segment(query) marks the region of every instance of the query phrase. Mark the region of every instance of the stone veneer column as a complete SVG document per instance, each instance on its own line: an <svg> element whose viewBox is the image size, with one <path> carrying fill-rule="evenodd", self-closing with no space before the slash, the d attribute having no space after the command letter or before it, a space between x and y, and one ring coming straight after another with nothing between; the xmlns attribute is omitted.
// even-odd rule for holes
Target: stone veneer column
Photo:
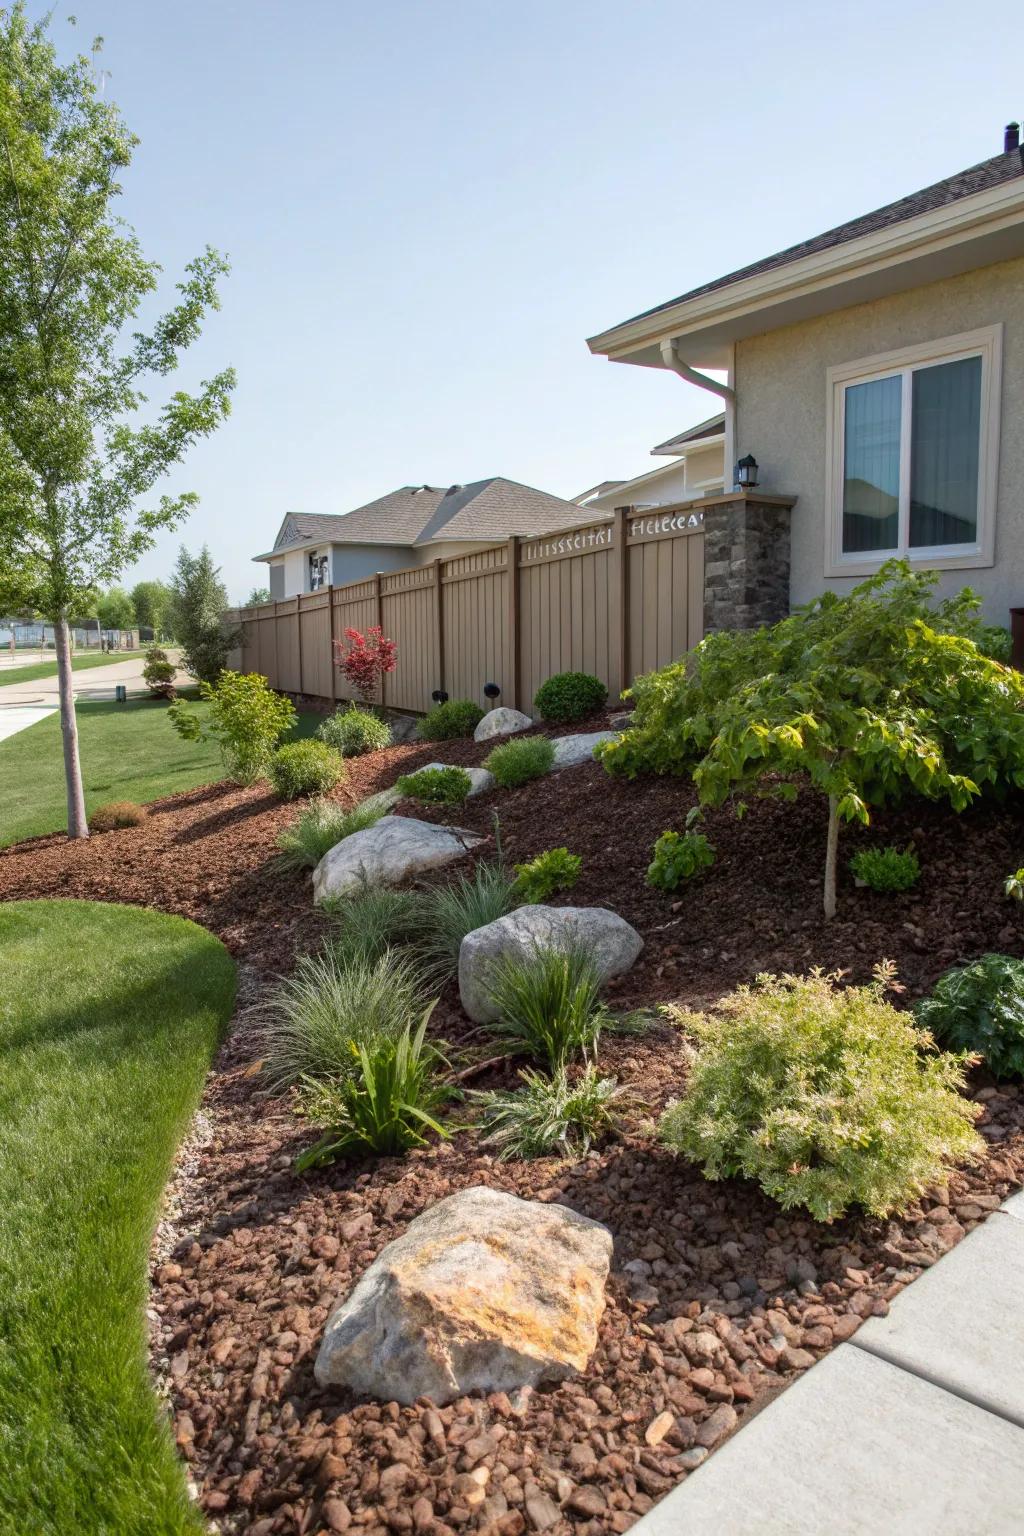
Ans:
<svg viewBox="0 0 1024 1536"><path fill-rule="evenodd" d="M704 508L704 634L726 629L745 629L773 623L789 614L790 536L790 513L796 498L760 495L756 492L737 492Z"/></svg>

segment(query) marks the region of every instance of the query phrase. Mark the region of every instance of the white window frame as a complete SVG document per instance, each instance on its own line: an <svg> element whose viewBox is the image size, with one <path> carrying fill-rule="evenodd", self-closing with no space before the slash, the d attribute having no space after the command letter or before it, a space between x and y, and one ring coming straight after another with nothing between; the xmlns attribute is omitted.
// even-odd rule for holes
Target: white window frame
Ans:
<svg viewBox="0 0 1024 1536"><path fill-rule="evenodd" d="M886 560L897 556L933 569L968 569L992 566L995 562L995 531L998 482L1003 327L1000 323L954 336L861 359L827 369L826 507L828 520L825 559L825 576L866 575L875 572ZM976 356L982 359L977 537L973 543L910 548L909 536L912 390L909 379L916 368ZM846 390L849 386L896 375L903 375L898 548L886 551L842 553L842 529Z"/></svg>
<svg viewBox="0 0 1024 1536"><path fill-rule="evenodd" d="M325 590L330 583L330 553L321 549L307 551L306 575L307 591L311 592ZM323 580L316 588L312 584L312 566L314 562L327 561Z"/></svg>

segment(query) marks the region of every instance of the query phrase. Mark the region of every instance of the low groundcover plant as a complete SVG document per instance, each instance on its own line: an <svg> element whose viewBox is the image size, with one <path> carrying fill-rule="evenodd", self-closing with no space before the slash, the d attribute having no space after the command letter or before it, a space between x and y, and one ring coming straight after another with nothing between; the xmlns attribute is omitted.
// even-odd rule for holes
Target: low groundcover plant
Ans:
<svg viewBox="0 0 1024 1536"><path fill-rule="evenodd" d="M396 786L401 795L416 799L426 804L461 804L468 796L472 787L472 778L465 769L454 766L425 768L398 778Z"/></svg>
<svg viewBox="0 0 1024 1536"><path fill-rule="evenodd" d="M561 890L571 888L579 878L582 866L582 857L569 852L564 846L547 850L528 862L514 865L515 881L513 889L515 898L521 905L543 903L552 895Z"/></svg>
<svg viewBox="0 0 1024 1536"><path fill-rule="evenodd" d="M904 1208L927 1184L943 1181L956 1164L975 1159L984 1146L973 1127L977 1108L961 1095L967 1058L934 1051L931 1037L887 1001L884 993L893 980L893 967L884 965L869 986L841 988L838 977L816 971L806 978L765 976L721 1001L714 1015L668 1011L698 1046L683 1096L665 1110L658 1127L663 1142L700 1165L711 1180L746 1175L786 1209L803 1205L819 1220L832 1221L856 1205L879 1217Z"/></svg>
<svg viewBox="0 0 1024 1536"><path fill-rule="evenodd" d="M615 1108L626 1096L614 1077L600 1076L594 1063L588 1063L580 1074L572 1079L563 1066L550 1077L533 1069L525 1069L518 1074L523 1086L515 1091L492 1091L473 1095L481 1105L484 1140L503 1159L585 1155L594 1141L618 1128L619 1118Z"/></svg>
<svg viewBox="0 0 1024 1536"><path fill-rule="evenodd" d="M704 833L689 831L681 833L669 830L660 835L654 846L652 861L647 870L647 883L656 888L673 891L684 881L690 879L713 865L715 858L715 849Z"/></svg>
<svg viewBox="0 0 1024 1536"><path fill-rule="evenodd" d="M891 846L883 848L874 847L860 850L851 857L849 865L853 877L875 892L901 892L912 888L920 878L920 864L916 854L912 848L903 850Z"/></svg>
<svg viewBox="0 0 1024 1536"><path fill-rule="evenodd" d="M914 1017L945 1047L979 1053L997 1079L1024 1076L1024 960L997 953L988 953L966 966L948 970L935 985L931 996L917 1003Z"/></svg>

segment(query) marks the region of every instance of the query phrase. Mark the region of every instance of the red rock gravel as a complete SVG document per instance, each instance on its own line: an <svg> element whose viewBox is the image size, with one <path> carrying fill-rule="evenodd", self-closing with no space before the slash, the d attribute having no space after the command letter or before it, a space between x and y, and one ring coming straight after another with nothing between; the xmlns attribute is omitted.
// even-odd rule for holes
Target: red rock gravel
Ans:
<svg viewBox="0 0 1024 1536"><path fill-rule="evenodd" d="M963 1236L1024 1178L1024 1093L978 1079L989 1158L893 1221L849 1220L826 1227L779 1209L744 1182L712 1184L645 1138L639 1120L627 1137L572 1166L494 1163L471 1130L405 1160L380 1160L296 1178L291 1161L309 1135L283 1102L261 1099L243 1014L211 1077L204 1106L210 1133L174 1189L176 1234L161 1252L153 1282L154 1366L169 1383L176 1434L205 1510L221 1530L259 1535L348 1530L442 1536L464 1531L590 1536L623 1531L755 1410ZM993 947L1024 954L1024 927L1001 895L1002 878L1022 861L1022 806L956 816L920 806L879 817L872 839L916 844L924 870L918 894L883 898L842 883L839 918L826 925L819 916L823 813L816 801L755 804L741 823L722 811L707 819L719 861L698 888L674 900L642 883L654 836L682 820L693 795L683 782L613 782L595 765L568 770L515 792L473 799L457 819L490 833L492 808L500 808L503 844L514 860L563 843L584 856L584 877L566 900L612 905L644 934L645 955L612 994L621 1003L707 1000L759 971L844 966L860 980L883 955L895 959L912 997L949 965ZM598 1350L584 1379L531 1393L464 1399L444 1409L366 1403L316 1388L311 1369L325 1318L385 1244L430 1202L472 1183L488 1183L531 1198L560 1199L611 1227L617 1250ZM219 933L242 962L246 1001L320 933L305 880L272 871L273 837L294 812L261 791L213 786L159 803L146 824L74 845L49 837L0 853L0 897L67 895L137 902L188 915ZM611 1037L602 1056L653 1116L679 1087L686 1068L676 1036L662 1025L646 1036ZM487 748L461 743L396 749L356 761L342 796L354 801L428 759L479 763ZM453 1041L467 1028L450 987L435 1018ZM844 835L847 856L865 834Z"/></svg>

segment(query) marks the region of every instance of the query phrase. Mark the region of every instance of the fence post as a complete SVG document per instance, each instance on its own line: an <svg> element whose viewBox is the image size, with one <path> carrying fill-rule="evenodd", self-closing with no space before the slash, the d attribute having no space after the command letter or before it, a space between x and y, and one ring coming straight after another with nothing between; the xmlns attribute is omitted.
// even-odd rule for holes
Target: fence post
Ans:
<svg viewBox="0 0 1024 1536"><path fill-rule="evenodd" d="M374 625L383 632L382 573L378 571L374 575L374 591L373 596L375 617ZM380 681L380 704L383 708L385 702L385 695L386 679L382 675Z"/></svg>
<svg viewBox="0 0 1024 1536"><path fill-rule="evenodd" d="M617 693L621 693L629 684L629 621L628 538L629 530L628 515L632 508L624 506L615 508L613 514L613 536L612 559L613 599L617 608L619 629L615 666L617 677Z"/></svg>
<svg viewBox="0 0 1024 1536"><path fill-rule="evenodd" d="M302 614L301 607L303 596L300 592L296 598L297 649L299 691L300 695L305 693L303 669L302 624L301 625Z"/></svg>
<svg viewBox="0 0 1024 1536"><path fill-rule="evenodd" d="M519 554L519 537L511 534L507 541L507 596L508 652L510 660L510 673L507 691L507 703L511 708L518 709L520 700L520 628L519 617L520 595Z"/></svg>
<svg viewBox="0 0 1024 1536"><path fill-rule="evenodd" d="M436 688L443 690L445 686L445 653L443 599L443 578L442 559L436 558L433 562L438 670Z"/></svg>

